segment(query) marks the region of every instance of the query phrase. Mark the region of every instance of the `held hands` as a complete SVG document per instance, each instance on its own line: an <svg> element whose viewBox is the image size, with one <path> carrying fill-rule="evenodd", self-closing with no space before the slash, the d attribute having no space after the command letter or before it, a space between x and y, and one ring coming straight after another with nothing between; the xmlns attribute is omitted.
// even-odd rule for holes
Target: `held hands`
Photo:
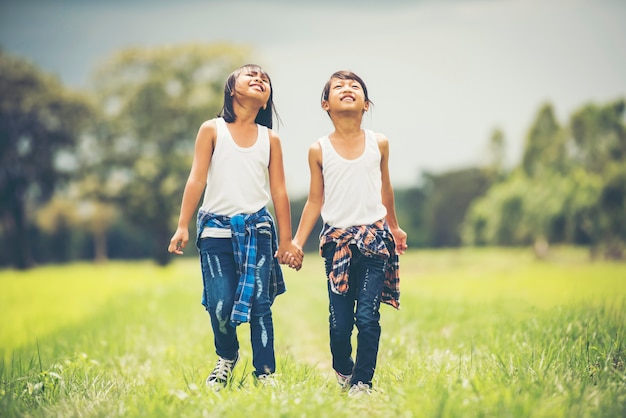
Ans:
<svg viewBox="0 0 626 418"><path fill-rule="evenodd" d="M303 249L296 244L292 241L285 245L279 245L278 251L276 252L275 256L278 260L280 264L286 264L290 267L298 271L302 266L304 255Z"/></svg>
<svg viewBox="0 0 626 418"><path fill-rule="evenodd" d="M408 248L407 243L407 233L400 228L394 228L390 230L392 234L396 243L396 252L400 255L404 254L405 250Z"/></svg>
<svg viewBox="0 0 626 418"><path fill-rule="evenodd" d="M168 252L173 253L180 255L184 254L182 250L186 247L189 239L189 234L187 229L182 228L178 228L173 236L170 241L168 248Z"/></svg>

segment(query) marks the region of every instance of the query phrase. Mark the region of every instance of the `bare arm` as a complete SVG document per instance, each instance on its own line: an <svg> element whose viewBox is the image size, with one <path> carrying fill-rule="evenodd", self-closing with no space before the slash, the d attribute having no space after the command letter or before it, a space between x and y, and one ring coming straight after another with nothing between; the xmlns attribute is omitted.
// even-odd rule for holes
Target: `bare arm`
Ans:
<svg viewBox="0 0 626 418"><path fill-rule="evenodd" d="M407 235L400 227L398 223L396 214L394 192L391 183L389 173L389 168L388 164L389 160L389 142L387 138L380 134L376 134L379 148L381 155L381 162L380 166L381 170L382 186L381 195L382 193L382 202L387 211L386 220L393 235L396 242L396 249L399 254L403 254L407 247Z"/></svg>
<svg viewBox="0 0 626 418"><path fill-rule="evenodd" d="M270 159L269 168L270 190L275 211L279 234L279 247L276 256L280 262L285 263L289 262L291 267L299 269L302 263L303 254L301 250L294 246L292 240L292 236L290 204L286 188L282 151L280 140L277 134L270 130ZM294 260L288 260L286 255L294 257Z"/></svg>
<svg viewBox="0 0 626 418"><path fill-rule="evenodd" d="M324 187L322 169L322 154L319 142L315 142L309 149L308 158L310 173L310 188L308 198L303 209L299 225L294 238L294 243L301 248L304 246L321 213L324 196Z"/></svg>
<svg viewBox="0 0 626 418"><path fill-rule="evenodd" d="M196 209L205 186L210 162L214 147L216 136L216 126L214 121L210 120L203 123L199 129L196 139L192 166L184 190L177 229L170 241L168 248L169 253L182 254L189 240L189 236L188 225Z"/></svg>

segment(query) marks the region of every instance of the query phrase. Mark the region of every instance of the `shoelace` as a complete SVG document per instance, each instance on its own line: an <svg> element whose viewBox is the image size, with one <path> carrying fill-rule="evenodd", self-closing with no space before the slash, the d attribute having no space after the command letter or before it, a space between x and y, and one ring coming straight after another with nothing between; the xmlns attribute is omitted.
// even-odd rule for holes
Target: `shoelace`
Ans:
<svg viewBox="0 0 626 418"><path fill-rule="evenodd" d="M223 380L223 381L227 380L229 374L232 370L235 360L230 360L219 358L217 362L216 366L210 376L218 380Z"/></svg>

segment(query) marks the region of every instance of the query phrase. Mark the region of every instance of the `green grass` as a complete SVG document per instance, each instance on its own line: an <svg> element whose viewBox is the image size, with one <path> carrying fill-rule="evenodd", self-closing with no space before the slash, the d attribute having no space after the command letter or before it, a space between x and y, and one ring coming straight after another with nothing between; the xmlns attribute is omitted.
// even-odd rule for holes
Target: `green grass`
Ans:
<svg viewBox="0 0 626 418"><path fill-rule="evenodd" d="M550 260L537 262L527 250L479 249L412 251L401 257L402 288L401 311L385 306L381 307L383 332L375 379L376 393L365 399L353 400L340 392L331 370L328 345L327 298L321 260L317 254L308 254L301 272L285 269L288 291L273 305L280 386L273 388L256 387L251 376L251 357L248 325L239 327L242 357L230 387L219 393L210 392L203 384L215 361L209 318L200 303L201 285L197 260L181 259L163 270L147 263L82 264L44 267L26 272L0 271L0 416L169 417L244 417L334 417L339 415L427 417L626 417L626 263L590 262L584 249L557 248Z"/></svg>

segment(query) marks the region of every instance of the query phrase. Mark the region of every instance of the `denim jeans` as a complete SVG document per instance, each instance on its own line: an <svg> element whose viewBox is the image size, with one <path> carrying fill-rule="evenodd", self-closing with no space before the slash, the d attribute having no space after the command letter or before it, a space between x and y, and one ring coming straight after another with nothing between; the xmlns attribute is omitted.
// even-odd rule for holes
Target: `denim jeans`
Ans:
<svg viewBox="0 0 626 418"><path fill-rule="evenodd" d="M216 352L218 356L228 359L236 359L239 348L239 344L235 326L231 323L230 318L239 279L236 269L231 238L202 238L199 245L204 291L202 302L210 316ZM271 243L271 234L269 228L262 227L258 229L256 271L255 276L255 291L251 309L250 328L251 345L253 353L253 366L257 376L275 372L274 333L269 288L270 269L273 258Z"/></svg>
<svg viewBox="0 0 626 418"><path fill-rule="evenodd" d="M332 356L332 367L338 372L344 375L352 375L352 383L362 382L371 385L376 366L381 332L379 311L385 274L386 259L378 257L366 257L357 249L356 245L351 244L351 250L352 254L349 273L349 289L346 294L340 295L333 292L328 279L330 347ZM332 260L335 248L333 242L325 245L322 252L325 260L325 267L327 278L332 268ZM357 338L356 361L352 360L352 347L351 338L354 324L358 331Z"/></svg>

